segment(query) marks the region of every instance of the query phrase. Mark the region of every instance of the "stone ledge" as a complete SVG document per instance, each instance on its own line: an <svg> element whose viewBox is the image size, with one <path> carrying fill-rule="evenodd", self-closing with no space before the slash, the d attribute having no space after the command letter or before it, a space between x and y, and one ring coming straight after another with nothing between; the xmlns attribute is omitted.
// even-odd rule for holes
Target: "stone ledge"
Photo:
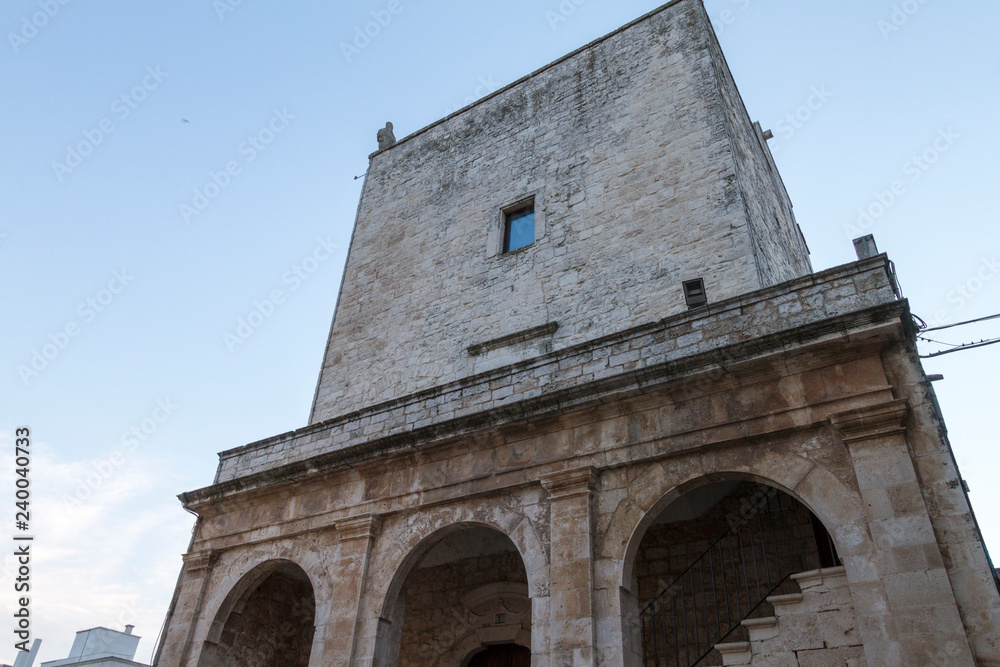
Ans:
<svg viewBox="0 0 1000 667"><path fill-rule="evenodd" d="M904 333L908 308L905 301L887 300L882 290L865 298L876 305L856 309L860 297L855 288L875 278L881 285L887 280L884 255L746 295L691 313L685 313L552 353L219 454L220 468L214 486L180 496L185 503L262 486L322 470L329 470L439 440L586 405L608 401L681 382L694 385L693 377L715 368L724 371L738 363L773 354L785 354L804 345L839 340L879 339ZM854 295L833 300L803 317L800 325L782 329L789 321L759 306L769 293L787 291L791 283L806 291L792 295L801 300L823 299L831 287L824 278L844 280L855 289ZM637 359L612 367L609 361L628 349L640 351ZM694 332L701 340L678 349L677 340ZM695 394L718 384L712 381L707 388L700 385L688 387ZM734 329L733 317L746 320ZM503 398L491 398L492 391L502 392Z"/></svg>
<svg viewBox="0 0 1000 667"><path fill-rule="evenodd" d="M528 329L487 341L469 346L467 350L470 356L477 356L489 351L513 345L520 342L525 342L554 334L558 329L559 324L555 322L551 322L544 325Z"/></svg>
<svg viewBox="0 0 1000 667"><path fill-rule="evenodd" d="M660 376L644 375L640 385L633 373L609 383L595 383L589 387L578 387L563 395L525 402L520 411L500 408L455 421L334 450L305 459L276 466L180 495L182 502L189 507L254 489L261 489L275 484L298 480L310 475L326 473L351 467L437 442L527 419L597 403L619 400L649 391L673 388L685 396L694 397L700 393L695 386L701 377L708 385L706 392L724 382L726 378L710 380L708 376L713 369L721 369L724 375L729 373L730 360L709 355L694 366L682 367L674 364L659 370ZM813 422L825 421L826 417L817 415ZM771 353L782 355L783 345ZM747 437L744 430L739 437Z"/></svg>
<svg viewBox="0 0 1000 667"><path fill-rule="evenodd" d="M222 481L229 470L226 466L228 460L293 440L312 439L366 418L380 418L399 410L412 414L418 411L414 406L421 404L443 404L448 397L457 393L464 398L475 393L480 387L488 387L526 372L534 374L541 368L570 366L572 358L590 354L599 349L612 348L617 345L632 344L641 338L655 335L672 340L681 336L674 331L704 330L704 322L719 318L738 316L748 308L760 306L784 295L850 278L852 284L863 282L865 275L876 274L888 289L889 263L885 254L873 258L836 267L704 307L664 318L660 320L513 364L378 404L315 424L221 452L216 482ZM907 302L874 298L869 307ZM723 357L727 362L739 357L734 353ZM710 346L702 344L689 346L704 349ZM823 320L821 312L811 322ZM715 349L727 346L718 344ZM906 307L899 312L909 312ZM700 350L692 349L693 354Z"/></svg>

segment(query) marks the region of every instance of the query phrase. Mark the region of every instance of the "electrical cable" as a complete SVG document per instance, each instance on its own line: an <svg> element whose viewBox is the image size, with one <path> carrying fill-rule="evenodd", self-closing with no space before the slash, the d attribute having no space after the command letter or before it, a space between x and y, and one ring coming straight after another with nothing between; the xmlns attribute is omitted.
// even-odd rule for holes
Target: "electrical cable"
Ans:
<svg viewBox="0 0 1000 667"><path fill-rule="evenodd" d="M926 355L920 355L920 358L929 358L939 356L950 353L1000 343L1000 338L995 338L993 339L983 340L976 342L968 343L957 345L951 349L936 352ZM946 343L942 344L951 345Z"/></svg>
<svg viewBox="0 0 1000 667"><path fill-rule="evenodd" d="M966 321L929 328L922 329L921 333L939 330L976 323L989 320L1000 318L1000 314L997 314Z"/></svg>

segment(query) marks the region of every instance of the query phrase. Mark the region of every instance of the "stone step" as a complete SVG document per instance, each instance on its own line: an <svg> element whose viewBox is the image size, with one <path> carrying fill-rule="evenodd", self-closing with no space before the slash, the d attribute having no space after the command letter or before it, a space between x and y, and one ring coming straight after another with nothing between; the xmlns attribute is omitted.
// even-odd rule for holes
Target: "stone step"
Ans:
<svg viewBox="0 0 1000 667"><path fill-rule="evenodd" d="M773 616L758 618L752 618L742 621L741 625L749 631L750 641L752 642L770 639L778 635L778 618Z"/></svg>
<svg viewBox="0 0 1000 667"><path fill-rule="evenodd" d="M746 665L750 665L752 659L751 644L748 640L744 642L732 642L715 645L715 649L722 655L724 666Z"/></svg>
<svg viewBox="0 0 1000 667"><path fill-rule="evenodd" d="M768 596L766 600L773 608L775 616L798 612L797 606L801 604L804 597L802 593L792 593L790 594L784 594Z"/></svg>
<svg viewBox="0 0 1000 667"><path fill-rule="evenodd" d="M846 569L843 565L838 567L825 568L798 573L790 575L790 579L796 582L802 590L821 584L833 588L849 585L846 575Z"/></svg>

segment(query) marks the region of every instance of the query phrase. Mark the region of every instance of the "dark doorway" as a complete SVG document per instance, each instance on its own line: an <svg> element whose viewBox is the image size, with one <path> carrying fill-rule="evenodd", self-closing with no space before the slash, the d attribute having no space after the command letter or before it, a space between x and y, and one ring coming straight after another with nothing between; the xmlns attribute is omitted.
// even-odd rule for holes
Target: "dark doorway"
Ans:
<svg viewBox="0 0 1000 667"><path fill-rule="evenodd" d="M309 663L315 624L315 600L312 586L307 574L297 566L287 563L277 567L258 584L243 593L241 598L229 611L217 643L206 642L199 661L199 667L307 667Z"/></svg>
<svg viewBox="0 0 1000 667"><path fill-rule="evenodd" d="M474 656L467 667L531 667L531 651L525 647L513 644L504 644L489 647L484 651Z"/></svg>

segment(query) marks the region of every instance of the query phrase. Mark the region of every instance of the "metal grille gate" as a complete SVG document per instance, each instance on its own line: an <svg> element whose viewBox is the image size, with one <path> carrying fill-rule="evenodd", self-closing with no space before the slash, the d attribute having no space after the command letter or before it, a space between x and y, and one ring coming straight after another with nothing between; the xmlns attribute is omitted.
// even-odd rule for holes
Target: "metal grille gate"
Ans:
<svg viewBox="0 0 1000 667"><path fill-rule="evenodd" d="M640 612L644 667L692 667L702 660L776 589L791 574L809 569L802 537L797 530L801 507L796 500L774 489L767 489L760 501L743 511L738 521ZM830 543L821 545L835 555L831 539L825 532L821 538Z"/></svg>

